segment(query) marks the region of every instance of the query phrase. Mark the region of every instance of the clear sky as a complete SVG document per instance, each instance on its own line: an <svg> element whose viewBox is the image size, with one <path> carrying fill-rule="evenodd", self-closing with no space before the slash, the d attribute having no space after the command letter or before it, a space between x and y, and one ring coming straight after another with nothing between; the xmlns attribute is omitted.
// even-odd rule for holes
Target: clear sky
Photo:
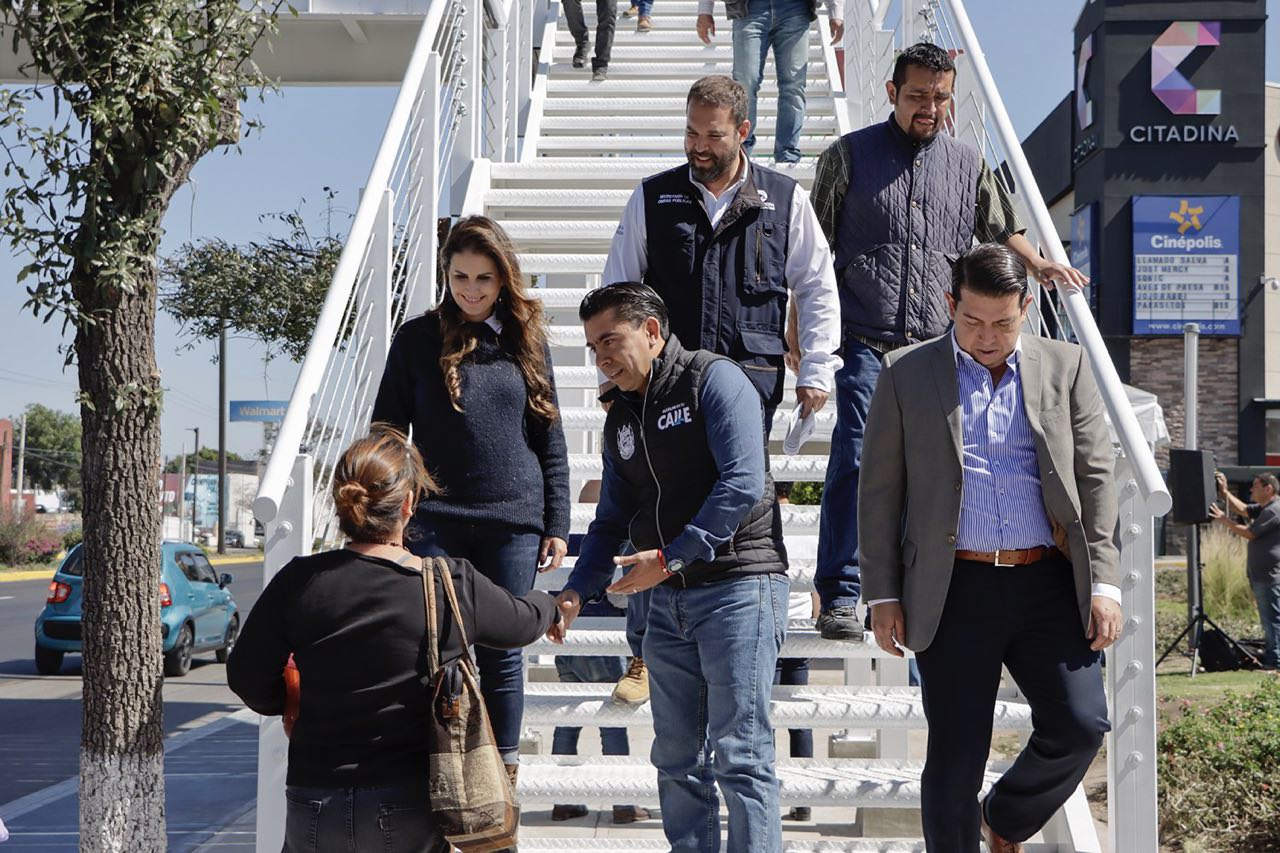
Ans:
<svg viewBox="0 0 1280 853"><path fill-rule="evenodd" d="M179 193L165 222L167 252L186 241L217 237L238 243L262 236L270 229L258 221L261 213L293 209L305 196L313 233L322 230L320 218L322 186L337 189L337 206L353 211L396 93L390 88L290 88L245 108L267 125L263 134L245 142L242 154L215 154L204 159L195 170L191 185ZM1081 3L1068 0L968 0L969 13L1019 136L1024 138L1073 86L1073 27ZM62 370L60 323L44 324L21 310L26 294L14 281L20 262L0 253L0 399L0 417L19 414L32 401L65 411L74 411L75 369ZM190 348L170 319L161 313L156 350L167 393L162 423L164 453L169 456L192 444L191 426L200 428L202 444L215 447L217 430L217 373L212 346L203 344ZM232 341L228 362L228 390L230 399L288 399L297 366L278 359L264 369L262 349L246 341ZM1280 0L1268 0L1266 77L1280 81L1280 63L1275 46L1280 38ZM228 449L252 455L261 444L261 425L235 422L228 429ZM346 216L334 216L335 229L345 229Z"/></svg>

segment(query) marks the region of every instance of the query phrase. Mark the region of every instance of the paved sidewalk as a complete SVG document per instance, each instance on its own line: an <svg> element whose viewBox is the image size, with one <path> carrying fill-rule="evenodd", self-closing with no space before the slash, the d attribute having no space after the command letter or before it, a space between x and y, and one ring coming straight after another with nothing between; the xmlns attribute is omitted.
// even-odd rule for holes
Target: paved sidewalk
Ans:
<svg viewBox="0 0 1280 853"><path fill-rule="evenodd" d="M234 837L229 833L248 808L250 812L249 833L242 837L241 852L253 849L252 810L256 795L258 717L244 710L201 727L176 734L166 741L165 763L167 850L173 853L187 853L202 848L210 839L221 836ZM77 780L73 777L1 806L0 813L11 835L2 851L38 850L44 853L78 853L78 811Z"/></svg>

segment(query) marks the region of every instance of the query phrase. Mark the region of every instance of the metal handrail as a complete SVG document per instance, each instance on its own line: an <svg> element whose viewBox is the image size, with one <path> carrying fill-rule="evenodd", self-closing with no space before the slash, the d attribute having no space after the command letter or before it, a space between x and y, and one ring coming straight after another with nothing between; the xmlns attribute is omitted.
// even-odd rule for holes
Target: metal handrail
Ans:
<svg viewBox="0 0 1280 853"><path fill-rule="evenodd" d="M255 517L264 523L275 518L305 432L312 399L320 387L330 355L343 324L342 320L367 249L379 208L419 93L420 84L448 3L437 0L431 4L416 43L355 215L304 359L253 506Z"/></svg>
<svg viewBox="0 0 1280 853"><path fill-rule="evenodd" d="M1164 516L1172 507L1171 497L1136 417L1084 296L1078 289L1064 288L1063 303L1078 341L1088 354L1104 401L1126 457L1130 460L1139 489L1149 510L1156 516ZM1003 103L999 97L986 97L986 103L1002 145L1007 162L1041 240L1041 247L1055 262L1070 263ZM996 86L962 0L934 0L944 5L954 21L968 61L972 64L980 88L985 92L996 92Z"/></svg>

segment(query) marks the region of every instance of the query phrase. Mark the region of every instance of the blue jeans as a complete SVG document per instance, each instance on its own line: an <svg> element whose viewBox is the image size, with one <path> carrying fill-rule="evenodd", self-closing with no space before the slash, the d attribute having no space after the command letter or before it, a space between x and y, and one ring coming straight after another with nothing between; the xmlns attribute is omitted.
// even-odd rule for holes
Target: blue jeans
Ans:
<svg viewBox="0 0 1280 853"><path fill-rule="evenodd" d="M286 787L286 817L284 853L346 853L351 850L378 850L390 853L446 853L450 848L433 824L425 780L421 785L371 788L314 788L290 785Z"/></svg>
<svg viewBox="0 0 1280 853"><path fill-rule="evenodd" d="M836 397L837 413L822 498L815 582L822 609L856 605L860 590L858 559L857 504L859 476L863 440L871 398L880 372L881 353L855 340L848 339L842 349L843 365L836 375Z"/></svg>
<svg viewBox="0 0 1280 853"><path fill-rule="evenodd" d="M718 853L721 847L717 785L728 807L728 851L781 851L782 843L774 743L768 707L776 660L786 633L789 583L784 574L745 576L686 589L659 586L653 590L642 655L651 673L650 698L654 730L662 734L654 740L650 758L658 773L658 789L664 832L674 853Z"/></svg>
<svg viewBox="0 0 1280 853"><path fill-rule="evenodd" d="M777 661L773 684L803 686L809 684L810 658L779 658ZM790 758L813 758L813 734L811 729L789 729L790 745Z"/></svg>
<svg viewBox="0 0 1280 853"><path fill-rule="evenodd" d="M533 589L541 537L538 533L522 531L500 523L486 522L469 522L419 514L415 516L407 545L417 556L445 556L468 559L479 572L514 595L524 595ZM476 645L475 657L480 676L480 686L504 763L517 764L524 702L523 654L521 650L496 649Z"/></svg>
<svg viewBox="0 0 1280 853"><path fill-rule="evenodd" d="M614 683L621 678L625 670L624 664L620 658L611 656L558 656L554 659L560 683ZM601 727L600 732L603 755L629 755L629 744L627 730L621 727ZM552 755L576 755L581 727L558 726L554 729Z"/></svg>
<svg viewBox="0 0 1280 853"><path fill-rule="evenodd" d="M650 17L651 15L654 0L634 0L629 4L638 9L638 17Z"/></svg>
<svg viewBox="0 0 1280 853"><path fill-rule="evenodd" d="M1271 668L1280 667L1280 580L1262 582L1251 580L1250 582L1259 611L1264 641L1264 665Z"/></svg>
<svg viewBox="0 0 1280 853"><path fill-rule="evenodd" d="M647 590L629 596L626 617L626 636L633 656L643 658L642 644L648 621L652 590Z"/></svg>
<svg viewBox="0 0 1280 853"><path fill-rule="evenodd" d="M773 157L776 162L798 162L801 157L799 138L805 120L807 64L809 49L810 8L806 0L749 0L746 15L733 21L733 78L746 89L751 132L746 142L747 153L751 153L756 141L757 103L768 52L772 46L778 78L778 103Z"/></svg>

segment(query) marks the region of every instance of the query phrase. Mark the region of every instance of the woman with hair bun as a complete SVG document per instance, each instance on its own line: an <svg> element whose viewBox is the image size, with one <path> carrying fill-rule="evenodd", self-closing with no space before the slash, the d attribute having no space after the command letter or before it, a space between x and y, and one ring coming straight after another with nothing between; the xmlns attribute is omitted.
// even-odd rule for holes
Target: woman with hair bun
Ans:
<svg viewBox="0 0 1280 853"><path fill-rule="evenodd" d="M567 450L558 411L542 303L526 294L514 244L499 224L479 215L458 220L441 250L448 284L438 307L405 323L394 336L372 417L409 432L442 493L429 496L417 506L408 544L416 554L466 557L491 580L517 595L531 590L539 563L548 571L558 567L567 552L570 508ZM522 653L477 645L476 654L482 692L492 721L498 746L514 785L524 702Z"/></svg>
<svg viewBox="0 0 1280 853"><path fill-rule="evenodd" d="M293 559L271 579L253 608L227 664L228 685L253 711L270 716L282 714L286 700L282 670L291 653L301 674L300 710L289 742L285 849L319 851L371 850L440 853L451 849L432 824L427 784L429 759L426 626L420 559L404 548L404 531L421 497L438 491L415 448L401 431L376 426L370 435L349 446L336 467L332 492L342 531L351 539L343 549ZM557 616L552 596L534 590L517 598L476 571L466 559L447 558L467 636L492 648L517 648L541 637ZM437 601L442 666L459 660L464 649L437 574Z"/></svg>

